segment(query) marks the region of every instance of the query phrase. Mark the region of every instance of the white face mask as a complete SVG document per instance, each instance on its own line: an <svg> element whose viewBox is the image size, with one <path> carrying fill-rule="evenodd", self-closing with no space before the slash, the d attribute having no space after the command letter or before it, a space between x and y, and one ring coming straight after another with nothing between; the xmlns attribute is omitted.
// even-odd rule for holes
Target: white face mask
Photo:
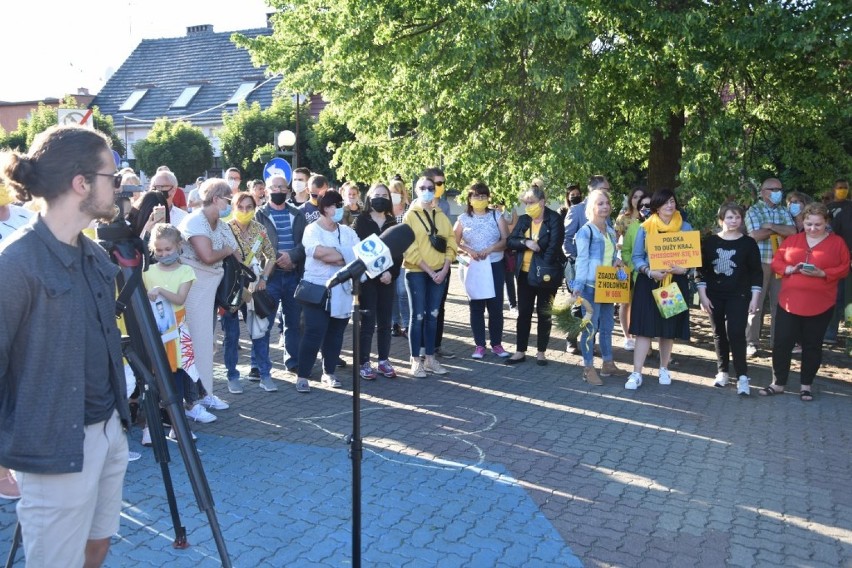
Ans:
<svg viewBox="0 0 852 568"><path fill-rule="evenodd" d="M397 205L401 203L402 199L402 197L400 194L394 193L395 194L391 194L391 198L393 205Z"/></svg>
<svg viewBox="0 0 852 568"><path fill-rule="evenodd" d="M299 180L294 180L292 185L295 192L300 193L304 192L307 187L307 182Z"/></svg>
<svg viewBox="0 0 852 568"><path fill-rule="evenodd" d="M236 189L239 185L239 181L238 181L234 179L228 179L227 182L232 191Z"/></svg>

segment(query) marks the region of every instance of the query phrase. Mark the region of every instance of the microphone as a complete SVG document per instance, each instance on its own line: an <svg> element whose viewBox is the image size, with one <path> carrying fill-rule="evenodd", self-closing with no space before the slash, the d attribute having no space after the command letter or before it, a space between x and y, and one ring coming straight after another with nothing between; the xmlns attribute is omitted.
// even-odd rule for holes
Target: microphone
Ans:
<svg viewBox="0 0 852 568"><path fill-rule="evenodd" d="M339 270L325 285L329 289L351 279L360 279L365 272L372 278L389 269L393 262L401 256L415 240L414 232L409 225L400 224L391 227L379 235L371 235L358 243L353 249L357 258Z"/></svg>

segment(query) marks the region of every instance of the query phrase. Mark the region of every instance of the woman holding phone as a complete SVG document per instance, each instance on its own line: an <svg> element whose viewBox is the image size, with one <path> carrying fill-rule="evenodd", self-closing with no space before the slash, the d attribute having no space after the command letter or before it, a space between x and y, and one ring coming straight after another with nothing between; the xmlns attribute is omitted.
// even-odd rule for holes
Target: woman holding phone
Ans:
<svg viewBox="0 0 852 568"><path fill-rule="evenodd" d="M786 238L775 254L771 265L774 272L782 278L775 324L776 335L772 358L773 370L773 383L758 392L762 396L770 396L784 392L789 373L793 348L797 342L802 348L800 400L807 402L813 400L812 383L821 365L823 338L834 310L837 282L846 277L850 269L850 257L848 248L842 238L826 230L831 216L823 203L810 203L802 210L804 231Z"/></svg>

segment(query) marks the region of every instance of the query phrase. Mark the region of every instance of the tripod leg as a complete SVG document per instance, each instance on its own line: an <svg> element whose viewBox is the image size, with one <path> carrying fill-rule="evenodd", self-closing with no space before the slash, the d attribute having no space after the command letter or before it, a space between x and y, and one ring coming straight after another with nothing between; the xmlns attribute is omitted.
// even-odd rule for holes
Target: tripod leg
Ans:
<svg viewBox="0 0 852 568"><path fill-rule="evenodd" d="M11 547L5 566L7 568L11 568L14 564L15 559L17 550L22 543L22 530L20 522L17 522L16 524Z"/></svg>
<svg viewBox="0 0 852 568"><path fill-rule="evenodd" d="M175 536L173 547L177 549L184 549L189 547L186 536L186 530L181 521L169 468L170 457L165 437L165 433L162 423L159 404L160 397L152 376L141 364L138 358L129 346L125 351L125 355L136 376L144 379L143 400L142 404L150 433L155 458L160 467L166 493L167 500L173 524Z"/></svg>

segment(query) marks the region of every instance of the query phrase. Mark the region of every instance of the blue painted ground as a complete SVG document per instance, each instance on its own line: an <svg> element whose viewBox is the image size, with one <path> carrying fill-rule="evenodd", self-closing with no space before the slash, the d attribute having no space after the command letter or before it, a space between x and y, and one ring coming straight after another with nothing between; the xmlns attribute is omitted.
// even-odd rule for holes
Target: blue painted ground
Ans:
<svg viewBox="0 0 852 568"><path fill-rule="evenodd" d="M362 561L365 566L579 566L583 565L524 490L512 480L501 466L480 464L474 468L385 452L365 452L362 464ZM351 566L351 463L346 445L334 448L200 434L200 453L216 504L216 513L234 566ZM106 566L118 567L137 566L209 567L220 565L218 552L205 514L199 511L176 445L170 442L173 480L182 518L192 546L186 550L174 550L171 545L173 534L159 469L150 450L131 443L132 449L142 450L143 458L129 464L124 493L125 502L119 535L114 541ZM15 516L11 502L0 509L1 538L10 539Z"/></svg>

